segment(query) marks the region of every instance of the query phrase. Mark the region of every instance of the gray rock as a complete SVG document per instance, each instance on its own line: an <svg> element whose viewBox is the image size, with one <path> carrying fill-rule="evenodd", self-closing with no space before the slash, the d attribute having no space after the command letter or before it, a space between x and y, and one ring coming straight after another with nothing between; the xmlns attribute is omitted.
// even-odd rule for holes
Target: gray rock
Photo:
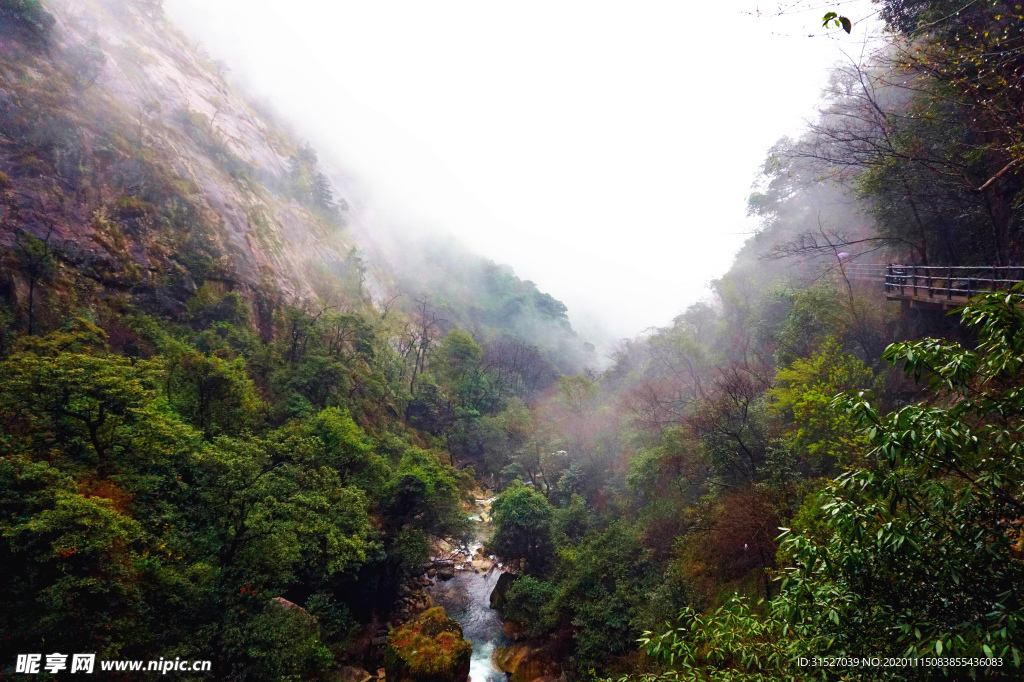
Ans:
<svg viewBox="0 0 1024 682"><path fill-rule="evenodd" d="M491 608L501 610L505 595L512 584L518 576L511 573L502 573L499 577L494 589L492 591L489 599Z"/></svg>

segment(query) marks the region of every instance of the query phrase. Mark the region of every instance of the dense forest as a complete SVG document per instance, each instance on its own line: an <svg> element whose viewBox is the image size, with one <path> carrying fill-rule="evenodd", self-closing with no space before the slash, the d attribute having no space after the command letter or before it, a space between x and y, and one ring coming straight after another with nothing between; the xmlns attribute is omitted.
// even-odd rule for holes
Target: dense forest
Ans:
<svg viewBox="0 0 1024 682"><path fill-rule="evenodd" d="M34 652L93 652L101 659L210 659L213 673L175 673L181 679L314 680L394 679L464 681L469 654L462 630L420 588L452 576L439 554L468 545L473 501L494 492L485 554L506 570L489 602L500 611L510 645L496 656L514 680L833 680L1020 679L1024 674L1024 308L1024 289L994 284L964 307L891 302L868 266L1011 266L1023 264L1024 11L998 0L880 0L886 43L865 59L835 67L820 111L804 135L773 146L747 206L760 225L708 296L661 329L618 343L608 365L571 327L565 305L510 270L442 241L360 247L348 233L348 206L316 151L225 79L224 69L163 18L159 0L92 0L69 4L0 0L0 566L0 676L15 675L18 656Z"/></svg>

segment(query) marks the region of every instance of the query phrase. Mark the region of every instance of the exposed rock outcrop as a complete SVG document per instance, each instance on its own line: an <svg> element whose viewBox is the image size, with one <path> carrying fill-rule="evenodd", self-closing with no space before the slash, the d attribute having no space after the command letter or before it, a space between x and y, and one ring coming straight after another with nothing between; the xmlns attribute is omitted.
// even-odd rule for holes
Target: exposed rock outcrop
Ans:
<svg viewBox="0 0 1024 682"><path fill-rule="evenodd" d="M0 135L4 140L0 156L0 250L13 251L30 236L43 241L51 255L54 273L36 287L36 298L65 286L79 292L78 305L90 305L92 298L123 297L144 312L179 317L198 286L213 282L243 297L255 310L263 299L279 295L288 300L316 297L317 267L338 274L346 271L353 238L346 229L345 200L318 204L296 188L310 178L322 179L314 155L230 86L216 66L193 48L160 12L149 12L132 2L44 3L54 22L47 50L32 49L10 26L0 25ZM90 45L89 67L96 75L85 85L77 81L76 48ZM14 278L23 282L26 275L14 268Z"/></svg>
<svg viewBox="0 0 1024 682"><path fill-rule="evenodd" d="M512 584L517 578L516 574L506 572L500 575L496 584L490 595L490 608L500 610L503 604L505 595Z"/></svg>
<svg viewBox="0 0 1024 682"><path fill-rule="evenodd" d="M540 648L520 643L498 649L494 655L494 662L500 670L510 675L509 682L531 682L540 678L556 679L560 672L559 668L547 652Z"/></svg>

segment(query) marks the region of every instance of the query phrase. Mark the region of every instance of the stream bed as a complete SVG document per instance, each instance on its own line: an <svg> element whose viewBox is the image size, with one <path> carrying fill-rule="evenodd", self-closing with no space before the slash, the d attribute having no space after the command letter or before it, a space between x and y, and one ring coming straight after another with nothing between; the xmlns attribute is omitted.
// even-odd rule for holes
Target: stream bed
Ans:
<svg viewBox="0 0 1024 682"><path fill-rule="evenodd" d="M503 571L488 558L482 555L482 546L489 535L490 529L487 523L491 499L477 499L470 518L473 525L471 543L454 557L455 572L453 577L447 581L438 579L427 590L435 605L443 607L449 616L460 623L464 636L473 646L470 673L470 682L504 682L506 675L494 665L492 657L495 649L511 643L502 630L502 621L499 612L491 609L489 597Z"/></svg>

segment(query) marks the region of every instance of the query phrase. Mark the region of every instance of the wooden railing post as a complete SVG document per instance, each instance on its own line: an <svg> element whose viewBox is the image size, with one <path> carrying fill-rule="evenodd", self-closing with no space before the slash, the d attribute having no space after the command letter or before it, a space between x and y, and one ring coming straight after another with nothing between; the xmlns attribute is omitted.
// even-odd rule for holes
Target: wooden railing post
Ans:
<svg viewBox="0 0 1024 682"><path fill-rule="evenodd" d="M916 297L918 292L917 291L918 288L917 283L917 267L915 264L912 268L912 286L913 296Z"/></svg>
<svg viewBox="0 0 1024 682"><path fill-rule="evenodd" d="M947 273L947 300L950 300L952 297L952 289L953 291L952 282L953 271L952 267L949 267Z"/></svg>

